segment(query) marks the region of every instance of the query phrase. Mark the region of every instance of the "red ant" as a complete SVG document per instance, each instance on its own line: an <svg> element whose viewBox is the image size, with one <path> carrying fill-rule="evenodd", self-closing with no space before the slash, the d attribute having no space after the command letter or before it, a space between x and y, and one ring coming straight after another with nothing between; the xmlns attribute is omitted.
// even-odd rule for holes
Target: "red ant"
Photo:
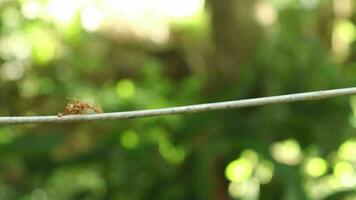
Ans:
<svg viewBox="0 0 356 200"><path fill-rule="evenodd" d="M87 103L77 100L73 98L67 98L69 101L66 106L64 112L60 112L56 115L59 117L67 115L74 115L83 114L98 113L102 113L102 111L99 106L95 105L96 104L91 105Z"/></svg>

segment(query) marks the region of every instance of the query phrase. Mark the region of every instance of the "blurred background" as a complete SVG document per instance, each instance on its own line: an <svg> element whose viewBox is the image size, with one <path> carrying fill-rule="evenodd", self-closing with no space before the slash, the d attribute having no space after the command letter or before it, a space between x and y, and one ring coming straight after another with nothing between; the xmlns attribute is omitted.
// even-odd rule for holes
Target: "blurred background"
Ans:
<svg viewBox="0 0 356 200"><path fill-rule="evenodd" d="M147 109L276 95L326 89L356 86L356 3L352 0L0 0L0 116L30 115L53 115L63 111L69 97L100 105L105 112ZM325 100L184 115L127 120L57 124L39 124L0 126L0 199L39 200L84 200L192 199L213 200L238 199L249 200L356 199L356 96Z"/></svg>

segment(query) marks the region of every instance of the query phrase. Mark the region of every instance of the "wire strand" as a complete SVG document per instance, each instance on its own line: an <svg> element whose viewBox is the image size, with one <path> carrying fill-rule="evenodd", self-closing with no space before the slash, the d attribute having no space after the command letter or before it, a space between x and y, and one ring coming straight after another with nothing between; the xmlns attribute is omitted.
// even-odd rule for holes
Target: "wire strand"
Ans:
<svg viewBox="0 0 356 200"><path fill-rule="evenodd" d="M346 88L329 90L317 91L284 95L266 97L249 99L230 101L213 103L209 103L192 105L175 107L156 109L143 110L133 111L117 112L93 114L77 115L68 115L59 117L57 116L4 116L0 117L0 124L14 124L37 123L45 123L43 122L51 123L72 122L85 121L108 120L130 119L135 118L151 117L156 116L171 115L193 113L210 111L215 110L233 109L257 106L261 106L275 104L280 104L301 101L306 101L330 98L339 96L354 95L356 94L356 86L351 88Z"/></svg>

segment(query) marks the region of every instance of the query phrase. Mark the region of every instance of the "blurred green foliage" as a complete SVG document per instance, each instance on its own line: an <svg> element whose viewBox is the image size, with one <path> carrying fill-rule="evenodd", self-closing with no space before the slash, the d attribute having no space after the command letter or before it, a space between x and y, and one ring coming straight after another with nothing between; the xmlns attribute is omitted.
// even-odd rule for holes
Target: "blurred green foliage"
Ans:
<svg viewBox="0 0 356 200"><path fill-rule="evenodd" d="M5 116L28 115L52 115L63 110L67 102L66 97L72 97L99 105L107 112L155 108L256 97L353 86L356 80L356 3L351 0L224 0L158 1L100 0L95 1L65 0L0 0L0 115ZM344 98L235 110L131 120L79 123L0 126L0 199L38 200L55 199L125 199L129 200L142 199L346 199L355 198L356 176L356 98Z"/></svg>

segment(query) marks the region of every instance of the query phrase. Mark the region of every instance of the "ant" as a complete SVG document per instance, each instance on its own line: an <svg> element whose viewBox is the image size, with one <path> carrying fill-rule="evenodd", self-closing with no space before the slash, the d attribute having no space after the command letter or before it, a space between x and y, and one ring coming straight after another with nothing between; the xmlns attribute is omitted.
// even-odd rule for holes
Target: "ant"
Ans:
<svg viewBox="0 0 356 200"><path fill-rule="evenodd" d="M102 113L102 110L96 105L95 104L91 105L87 103L83 102L73 98L67 98L69 101L66 106L64 112L60 112L56 115L59 117L67 115L74 115L83 114L98 113Z"/></svg>

